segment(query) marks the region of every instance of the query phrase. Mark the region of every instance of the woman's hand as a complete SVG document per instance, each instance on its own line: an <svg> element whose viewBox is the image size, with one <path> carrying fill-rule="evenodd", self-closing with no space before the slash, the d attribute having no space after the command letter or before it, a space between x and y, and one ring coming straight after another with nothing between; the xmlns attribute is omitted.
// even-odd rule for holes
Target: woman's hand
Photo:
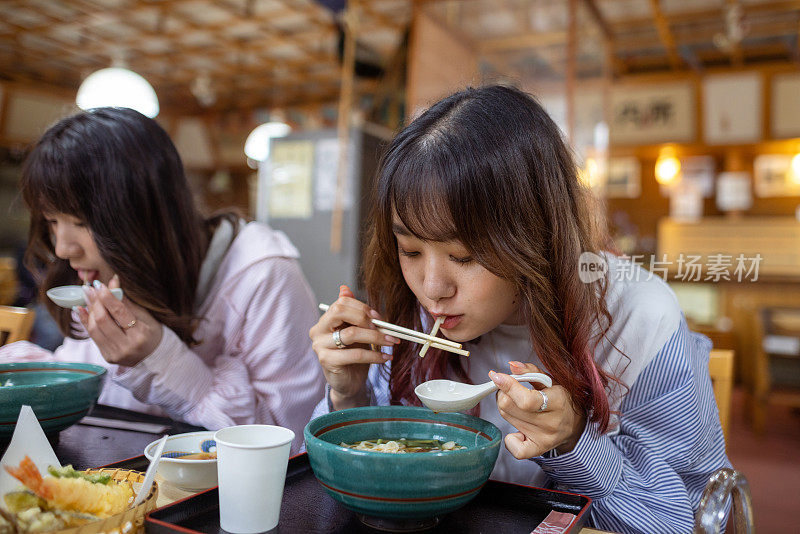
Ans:
<svg viewBox="0 0 800 534"><path fill-rule="evenodd" d="M585 417L577 412L567 391L561 386L555 385L541 390L547 395L548 401L546 409L540 412L544 397L536 390L529 389L507 375L491 371L488 376L498 385L497 402L500 415L520 432L506 435L504 440L506 447L513 456L519 459L525 459L541 455L555 448L559 454L565 454L573 449L583 432L586 422ZM542 372L534 365L529 363L509 362L512 375L532 372Z"/></svg>
<svg viewBox="0 0 800 534"><path fill-rule="evenodd" d="M93 287L84 288L87 303L87 307L79 307L77 311L80 321L97 345L103 357L107 362L124 366L134 366L153 352L162 339L162 326L148 311L125 298L121 302L113 296L109 289L119 287L119 279L115 274L108 287L96 280Z"/></svg>
<svg viewBox="0 0 800 534"><path fill-rule="evenodd" d="M340 287L339 297L309 332L313 348L317 355L327 381L331 388L330 395L331 401L335 409L342 409L366 404L367 400L365 386L370 364L384 362L391 359L391 355L385 354L370 348L370 344L384 346L392 346L400 341L399 339L380 333L371 322L372 318L380 319L380 314L365 304L355 299L351 290L345 285ZM334 336L336 330L343 347L337 347Z"/></svg>

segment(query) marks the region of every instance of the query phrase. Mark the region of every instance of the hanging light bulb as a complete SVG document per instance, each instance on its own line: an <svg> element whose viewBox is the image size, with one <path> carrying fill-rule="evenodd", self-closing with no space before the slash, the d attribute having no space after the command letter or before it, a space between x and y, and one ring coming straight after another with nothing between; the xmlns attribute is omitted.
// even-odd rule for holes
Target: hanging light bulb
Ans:
<svg viewBox="0 0 800 534"><path fill-rule="evenodd" d="M674 149L666 149L661 152L655 164L655 175L657 182L663 185L670 185L675 183L680 174L681 166L680 160L675 155Z"/></svg>
<svg viewBox="0 0 800 534"><path fill-rule="evenodd" d="M287 135L291 132L291 127L287 124L283 122L271 121L258 126L249 134L245 143L244 150L247 157L258 162L262 162L267 160L269 156L271 138L283 137Z"/></svg>
<svg viewBox="0 0 800 534"><path fill-rule="evenodd" d="M159 104L155 91L145 78L130 70L119 66L114 66L96 71L88 76L81 85L77 93L76 102L79 107L84 110L106 106L131 108L153 119L159 112Z"/></svg>

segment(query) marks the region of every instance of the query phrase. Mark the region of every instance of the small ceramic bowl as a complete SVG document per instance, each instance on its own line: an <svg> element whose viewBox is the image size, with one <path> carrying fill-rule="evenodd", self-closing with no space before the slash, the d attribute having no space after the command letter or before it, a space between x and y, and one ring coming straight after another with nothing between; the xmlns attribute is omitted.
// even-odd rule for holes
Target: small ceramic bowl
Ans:
<svg viewBox="0 0 800 534"><path fill-rule="evenodd" d="M415 529L435 525L439 517L459 508L475 497L486 482L496 462L501 440L501 431L490 422L460 413L435 413L423 408L396 406L374 406L337 411L316 418L305 427L304 434L310 463L316 477L330 495L348 508L362 515L361 519L369 525L381 528L409 528L408 521L414 521ZM467 448L452 451L396 454L350 449L339 444L380 438L426 439L451 440ZM388 525L381 519L390 519L396 522Z"/></svg>
<svg viewBox="0 0 800 534"><path fill-rule="evenodd" d="M100 366L82 363L62 362L28 362L24 363L0 363L0 440L11 439L22 405L31 406L45 433L54 433L73 425L86 415L99 397L107 370Z"/></svg>
<svg viewBox="0 0 800 534"><path fill-rule="evenodd" d="M179 434L168 437L157 470L158 474L167 482L183 490L196 492L217 486L217 459L183 459L182 456L195 453L206 452L216 452L216 443L213 439L214 431L201 431L189 433ZM149 443L143 451L148 460L152 460L158 440Z"/></svg>

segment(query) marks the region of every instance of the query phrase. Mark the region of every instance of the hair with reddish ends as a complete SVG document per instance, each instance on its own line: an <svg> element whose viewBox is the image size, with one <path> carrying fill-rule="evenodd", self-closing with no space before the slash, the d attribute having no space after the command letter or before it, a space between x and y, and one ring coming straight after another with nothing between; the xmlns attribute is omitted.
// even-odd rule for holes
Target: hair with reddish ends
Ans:
<svg viewBox="0 0 800 534"><path fill-rule="evenodd" d="M579 255L587 251L599 253L610 246L602 211L591 194L579 181L572 153L563 141L561 131L534 98L519 90L501 85L465 90L439 101L400 132L390 144L379 169L371 224L364 259L364 279L370 303L391 322L421 330L421 307L404 280L399 261L397 243L391 228L394 213L417 238L440 242L459 240L475 260L495 275L513 283L520 296L536 354L557 383L567 389L577 410L607 431L610 413L607 389L615 379L596 365L593 355L598 343L607 333L612 320L605 301L607 278L587 285L578 278ZM390 378L392 402L420 403L412 391L417 383L450 374L469 382L462 358L434 349L423 359L416 357L417 345L405 341L395 346Z"/></svg>
<svg viewBox="0 0 800 534"><path fill-rule="evenodd" d="M237 216L228 212L205 220L196 207L179 155L168 135L157 122L131 109L119 108L97 108L62 119L48 130L31 151L23 167L21 185L22 195L31 213L26 265L41 278L41 297L66 336L75 337L80 335L70 310L59 308L45 297L45 291L54 286L82 283L68 261L57 257L44 212L54 212L72 215L86 224L102 257L119 277L127 298L146 309L161 323L169 327L186 343L195 343L193 335L198 323L195 304L200 269L213 230L223 217L236 224ZM45 265L44 273L38 273L37 261Z"/></svg>

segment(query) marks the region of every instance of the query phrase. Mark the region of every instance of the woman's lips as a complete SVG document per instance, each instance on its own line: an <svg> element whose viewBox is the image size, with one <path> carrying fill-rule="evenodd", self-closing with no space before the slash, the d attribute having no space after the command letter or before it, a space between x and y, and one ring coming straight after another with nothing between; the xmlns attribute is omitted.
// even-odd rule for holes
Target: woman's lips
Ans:
<svg viewBox="0 0 800 534"><path fill-rule="evenodd" d="M95 270L80 269L76 269L80 279L86 284L90 283L96 279L99 275L99 271Z"/></svg>
<svg viewBox="0 0 800 534"><path fill-rule="evenodd" d="M458 315L438 316L441 317L446 317L446 319L441 323L440 328L444 330L450 330L455 328L461 321L463 317L463 313L462 315Z"/></svg>

